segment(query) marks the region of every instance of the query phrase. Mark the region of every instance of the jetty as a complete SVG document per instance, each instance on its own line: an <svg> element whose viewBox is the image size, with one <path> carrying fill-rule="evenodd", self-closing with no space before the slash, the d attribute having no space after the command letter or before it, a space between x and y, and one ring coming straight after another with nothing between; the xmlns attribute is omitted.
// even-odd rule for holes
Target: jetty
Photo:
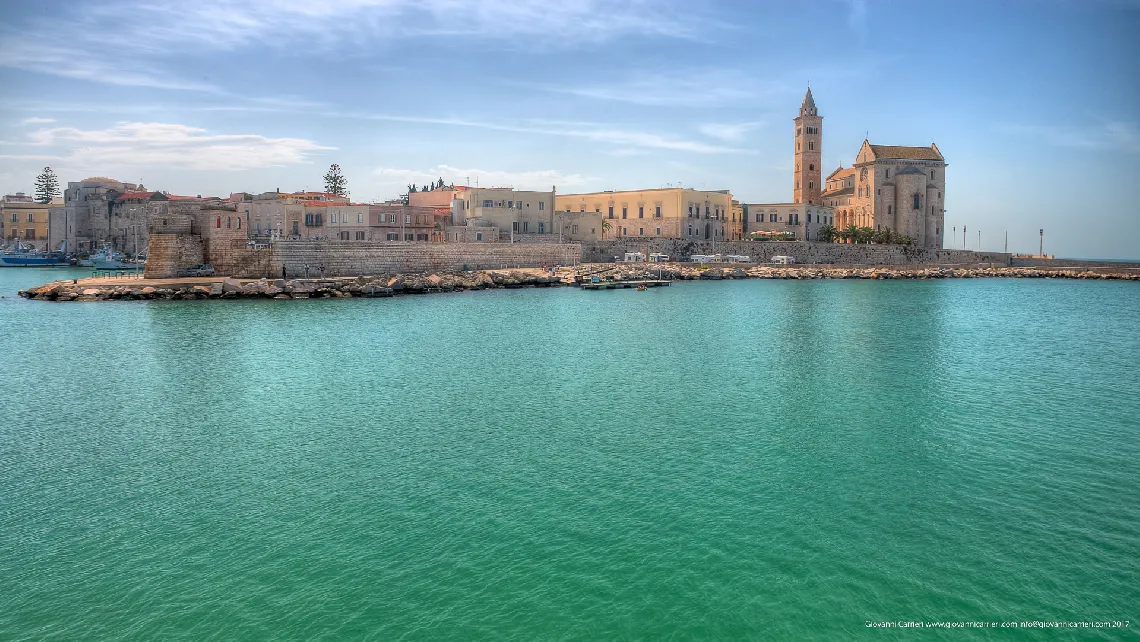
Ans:
<svg viewBox="0 0 1140 642"><path fill-rule="evenodd" d="M588 281L581 283L582 290L604 290L646 287L657 287L670 285L671 281L667 280L618 280L608 281L605 280L596 282Z"/></svg>

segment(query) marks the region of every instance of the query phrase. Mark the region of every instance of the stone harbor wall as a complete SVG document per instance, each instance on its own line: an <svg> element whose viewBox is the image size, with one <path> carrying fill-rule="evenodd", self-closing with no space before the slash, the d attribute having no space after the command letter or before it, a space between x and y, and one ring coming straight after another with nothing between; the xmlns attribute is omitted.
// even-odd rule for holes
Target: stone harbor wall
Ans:
<svg viewBox="0 0 1140 642"><path fill-rule="evenodd" d="M444 243L313 240L285 240L263 245L249 245L243 230L222 228L210 230L205 239L197 235L153 234L146 271L147 278L165 278L179 276L189 267L202 263L212 264L217 275L246 278L281 277L283 267L289 276L348 276L438 271L454 271L572 265L580 263L581 250L578 244L528 243L524 244L482 243Z"/></svg>
<svg viewBox="0 0 1140 642"><path fill-rule="evenodd" d="M1084 267L1091 268L1095 267L1116 268L1124 269L1129 268L1135 269L1140 267L1140 262L1103 261L1071 259L1050 259L1019 257L1013 257L1010 265L1021 267L1040 267L1073 268Z"/></svg>
<svg viewBox="0 0 1140 642"><path fill-rule="evenodd" d="M202 239L197 235L178 234L152 233L149 238L147 260L145 266L145 277L150 278L164 278L178 276L185 268L204 262L204 245Z"/></svg>
<svg viewBox="0 0 1140 642"><path fill-rule="evenodd" d="M581 250L578 244L433 243L344 241L329 240L325 241L289 241L274 243L268 271L247 276L280 276L282 266L291 275L305 276L306 272L310 275L340 276L442 271L456 271L532 267L547 265L575 265L580 262ZM259 264L249 271L259 272L263 269Z"/></svg>
<svg viewBox="0 0 1140 642"><path fill-rule="evenodd" d="M716 254L749 256L752 263L768 262L775 255L792 256L797 263L820 264L881 265L986 264L1010 265L1010 254L994 252L976 252L960 250L936 249L902 245L861 245L806 242L715 241L688 241L677 239L644 239L624 238L615 240L582 242L582 262L589 263L612 261L615 256L623 257L626 252L664 253L675 261L683 261L695 254L711 255Z"/></svg>

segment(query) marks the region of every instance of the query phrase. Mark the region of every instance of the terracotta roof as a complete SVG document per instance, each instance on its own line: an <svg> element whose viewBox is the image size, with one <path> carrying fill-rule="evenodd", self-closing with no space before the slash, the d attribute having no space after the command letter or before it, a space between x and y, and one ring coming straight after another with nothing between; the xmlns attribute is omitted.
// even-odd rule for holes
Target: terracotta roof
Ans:
<svg viewBox="0 0 1140 642"><path fill-rule="evenodd" d="M825 191L821 193L821 197L848 195L854 193L854 187L852 186L842 188L830 191Z"/></svg>
<svg viewBox="0 0 1140 642"><path fill-rule="evenodd" d="M840 167L827 176L826 180L838 180L844 178L848 176L854 175L856 169L852 168L844 168Z"/></svg>
<svg viewBox="0 0 1140 642"><path fill-rule="evenodd" d="M870 147L876 159L900 159L923 160L936 160L941 161L945 159L942 156L933 146L929 147L919 147L875 145L871 144Z"/></svg>

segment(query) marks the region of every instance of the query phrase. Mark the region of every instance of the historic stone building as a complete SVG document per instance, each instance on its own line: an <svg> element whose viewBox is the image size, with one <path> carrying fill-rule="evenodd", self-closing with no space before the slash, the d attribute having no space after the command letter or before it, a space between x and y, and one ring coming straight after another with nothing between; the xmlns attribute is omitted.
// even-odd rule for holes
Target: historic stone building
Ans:
<svg viewBox="0 0 1140 642"><path fill-rule="evenodd" d="M818 110L809 87L801 105L798 116L794 120L795 125L794 190L794 204L819 204L823 186L821 181L822 123L823 117L818 115Z"/></svg>
<svg viewBox="0 0 1140 642"><path fill-rule="evenodd" d="M839 167L820 184L819 160L822 142L820 117L809 88L795 121L796 143L794 178L794 194L796 204L820 204L830 209L833 216L824 213L824 223L831 222L836 228L844 229L850 226L892 230L915 239L916 245L928 248L941 248L944 234L945 160L935 143L925 147L875 145L864 139L852 168ZM749 205L750 211L762 207Z"/></svg>
<svg viewBox="0 0 1140 642"><path fill-rule="evenodd" d="M628 237L649 238L699 239L724 241L735 228L731 219L736 213L732 207L732 194L727 190L702 191L684 188L662 188L655 189L556 195L557 210L579 214L592 212L601 216L599 224L605 227L604 234L598 234L605 239Z"/></svg>
<svg viewBox="0 0 1140 642"><path fill-rule="evenodd" d="M754 236L768 234L788 234L799 240L815 241L820 226L833 223L833 211L822 197L823 188L821 160L822 150L822 119L809 88L794 121L794 138L793 201L789 203L751 203L743 206L742 234Z"/></svg>
<svg viewBox="0 0 1140 642"><path fill-rule="evenodd" d="M853 224L860 227L871 227L877 230L888 228L915 239L917 245L929 248L942 248L944 224L945 169L947 165L937 146L933 143L928 147L917 147L874 145L864 140L854 164L854 192L838 226L843 227Z"/></svg>

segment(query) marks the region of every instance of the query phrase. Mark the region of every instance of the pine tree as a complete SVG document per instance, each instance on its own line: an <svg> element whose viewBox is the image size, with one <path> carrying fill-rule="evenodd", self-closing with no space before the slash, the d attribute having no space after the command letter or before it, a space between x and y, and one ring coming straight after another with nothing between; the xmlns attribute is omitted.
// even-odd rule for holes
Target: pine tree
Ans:
<svg viewBox="0 0 1140 642"><path fill-rule="evenodd" d="M42 173L37 176L35 183L36 202L43 204L49 204L54 198L60 194L58 179L51 167L45 167Z"/></svg>
<svg viewBox="0 0 1140 642"><path fill-rule="evenodd" d="M325 185L325 192L334 194L340 197L347 197L349 193L347 189L347 180L344 176L338 164L332 164L324 177Z"/></svg>

